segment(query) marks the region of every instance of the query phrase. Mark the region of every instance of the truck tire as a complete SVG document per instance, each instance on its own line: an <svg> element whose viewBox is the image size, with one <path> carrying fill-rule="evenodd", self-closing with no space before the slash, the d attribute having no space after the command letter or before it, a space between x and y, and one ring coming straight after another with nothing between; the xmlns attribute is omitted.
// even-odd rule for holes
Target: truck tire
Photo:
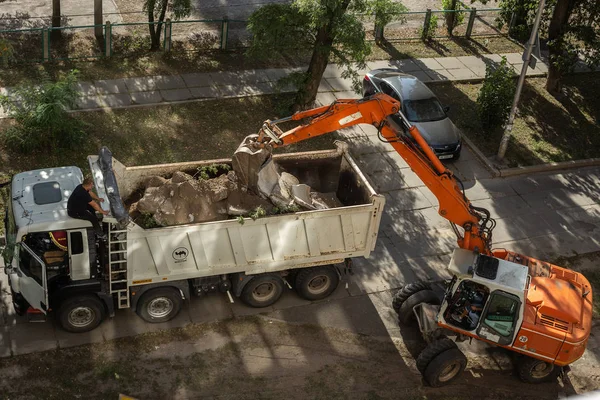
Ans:
<svg viewBox="0 0 600 400"><path fill-rule="evenodd" d="M520 379L524 382L534 384L555 381L559 374L560 374L561 368L551 363L525 356L524 355L518 362L517 368Z"/></svg>
<svg viewBox="0 0 600 400"><path fill-rule="evenodd" d="M429 343L418 356L416 362L417 369L423 374L428 366L432 360L440 354L448 350L457 349L456 343L450 339L446 337L442 337Z"/></svg>
<svg viewBox="0 0 600 400"><path fill-rule="evenodd" d="M178 289L171 287L159 287L145 292L139 300L136 307L136 312L145 322L156 323L165 322L170 320L177 316L181 309L183 303L181 294Z"/></svg>
<svg viewBox="0 0 600 400"><path fill-rule="evenodd" d="M398 313L398 319L401 324L407 325L416 320L416 317L412 309L419 304L423 303L439 305L440 304L440 300L436 294L431 290L422 290L413 294L404 301L401 306Z"/></svg>
<svg viewBox="0 0 600 400"><path fill-rule="evenodd" d="M392 302L392 306L394 310L398 313L402 304L407 298L416 293L423 290L431 290L430 282L421 281L408 284L398 290L394 296Z"/></svg>
<svg viewBox="0 0 600 400"><path fill-rule="evenodd" d="M240 297L244 303L252 307L261 308L269 306L275 303L281 296L283 292L284 286L282 278L276 275L258 275L251 280L244 286Z"/></svg>
<svg viewBox="0 0 600 400"><path fill-rule="evenodd" d="M105 315L105 310L104 305L100 299L94 295L83 295L81 296L73 297L66 300L60 304L57 314L58 320L62 328L69 332L78 333L88 332L96 328L102 321Z"/></svg>
<svg viewBox="0 0 600 400"><path fill-rule="evenodd" d="M339 277L337 272L334 267L328 266L324 267L316 267L303 269L298 272L295 278L294 286L298 294L303 298L311 301L324 299L330 295L337 287L339 283Z"/></svg>
<svg viewBox="0 0 600 400"><path fill-rule="evenodd" d="M431 387L440 387L448 384L460 376L465 369L466 368L467 360L464 354L457 348L453 348L445 351L435 357L426 368L423 374L425 380Z"/></svg>

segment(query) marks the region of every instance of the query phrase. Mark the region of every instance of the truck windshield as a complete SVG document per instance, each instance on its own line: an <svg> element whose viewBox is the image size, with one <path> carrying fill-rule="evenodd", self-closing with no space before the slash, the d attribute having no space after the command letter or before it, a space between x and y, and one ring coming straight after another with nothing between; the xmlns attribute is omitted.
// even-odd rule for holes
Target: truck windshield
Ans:
<svg viewBox="0 0 600 400"><path fill-rule="evenodd" d="M2 253L4 260L5 266L9 266L13 258L17 232L12 205L12 198L11 193L9 188L9 194L6 198L7 205L5 209L4 226L5 233L6 239L6 246Z"/></svg>

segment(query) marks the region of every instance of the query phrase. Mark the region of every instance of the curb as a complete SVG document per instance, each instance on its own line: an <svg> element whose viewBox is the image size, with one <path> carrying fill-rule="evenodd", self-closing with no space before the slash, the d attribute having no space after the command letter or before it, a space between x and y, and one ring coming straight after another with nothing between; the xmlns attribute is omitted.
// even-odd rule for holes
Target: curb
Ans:
<svg viewBox="0 0 600 400"><path fill-rule="evenodd" d="M600 158L592 158L590 159L578 160L561 162L544 164L506 169L497 170L498 176L505 177L518 176L518 175L534 173L569 169L596 166L600 166Z"/></svg>
<svg viewBox="0 0 600 400"><path fill-rule="evenodd" d="M463 140L467 145L471 149L475 155L493 175L493 177L497 177L501 176L499 169L494 166L489 160L479 149L466 135L462 135Z"/></svg>

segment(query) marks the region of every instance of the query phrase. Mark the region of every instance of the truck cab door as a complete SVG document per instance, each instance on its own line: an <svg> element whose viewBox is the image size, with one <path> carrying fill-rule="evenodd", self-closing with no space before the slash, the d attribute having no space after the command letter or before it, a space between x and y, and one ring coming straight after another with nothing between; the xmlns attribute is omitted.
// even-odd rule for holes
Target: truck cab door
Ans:
<svg viewBox="0 0 600 400"><path fill-rule="evenodd" d="M500 290L497 290L491 293L490 298L483 311L477 331L477 334L482 338L507 347L513 343L515 334L517 330L517 323L520 318L522 304L518 297Z"/></svg>
<svg viewBox="0 0 600 400"><path fill-rule="evenodd" d="M46 314L48 307L47 275L46 270L46 266L42 260L24 243L19 243L19 270L21 273L19 277L19 285L21 294L33 308L37 309Z"/></svg>
<svg viewBox="0 0 600 400"><path fill-rule="evenodd" d="M74 230L68 231L68 251L70 272L72 280L81 280L90 278L90 265L89 248L86 229L80 229L78 230Z"/></svg>

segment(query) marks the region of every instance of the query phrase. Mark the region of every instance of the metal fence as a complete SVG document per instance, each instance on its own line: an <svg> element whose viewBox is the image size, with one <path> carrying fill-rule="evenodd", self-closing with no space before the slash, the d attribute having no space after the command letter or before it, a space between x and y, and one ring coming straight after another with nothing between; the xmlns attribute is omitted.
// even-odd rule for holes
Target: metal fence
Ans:
<svg viewBox="0 0 600 400"><path fill-rule="evenodd" d="M7 39L13 48L13 58L10 63L25 63L61 60L93 59L103 57L128 57L147 53L150 46L149 22L106 23L102 25L68 26L57 28L38 27L23 29L0 30L0 39ZM502 29L496 27L500 9L478 9L465 7L457 11L429 10L422 12L407 12L396 15L392 21L382 28L376 28L373 15L360 15L369 40L380 39L395 41L425 38L426 32L428 37L449 37L446 27L446 18L455 13L458 24L453 31L453 37L464 37L506 34L509 27ZM215 49L236 49L249 47L251 35L247 28L247 20L213 19L211 20L195 20L167 21L161 24L154 22L155 27L161 30L161 51L192 52Z"/></svg>

